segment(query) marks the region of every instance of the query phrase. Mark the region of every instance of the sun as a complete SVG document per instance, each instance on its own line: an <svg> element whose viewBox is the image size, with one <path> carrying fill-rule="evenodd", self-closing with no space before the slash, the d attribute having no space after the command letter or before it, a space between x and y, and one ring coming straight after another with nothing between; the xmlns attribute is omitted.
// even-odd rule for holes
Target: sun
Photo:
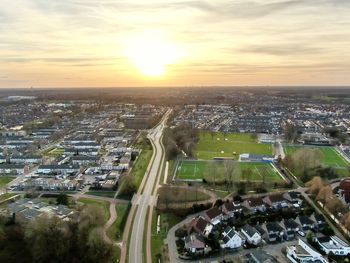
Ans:
<svg viewBox="0 0 350 263"><path fill-rule="evenodd" d="M131 37L127 43L126 54L129 59L139 72L148 77L159 77L165 75L167 66L175 63L179 60L183 53L181 49L177 44L171 43L158 34L152 33L145 33L135 36Z"/></svg>

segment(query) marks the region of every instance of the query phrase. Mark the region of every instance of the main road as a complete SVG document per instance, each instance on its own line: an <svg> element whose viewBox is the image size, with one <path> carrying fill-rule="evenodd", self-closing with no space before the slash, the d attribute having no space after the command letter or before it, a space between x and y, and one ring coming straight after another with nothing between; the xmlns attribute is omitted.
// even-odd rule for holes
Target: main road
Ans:
<svg viewBox="0 0 350 263"><path fill-rule="evenodd" d="M136 211L129 214L133 219L130 231L131 231L131 235L128 253L129 263L139 263L143 262L146 255L144 255L144 251L146 251L143 246L144 244L144 233L147 228L145 224L147 219L148 211L150 209L156 204L156 187L158 183L162 169L161 170L164 160L164 149L162 143L162 136L166 121L171 111L167 111L159 124L148 133L148 138L152 143L154 154L139 190L137 194L134 195L132 205Z"/></svg>

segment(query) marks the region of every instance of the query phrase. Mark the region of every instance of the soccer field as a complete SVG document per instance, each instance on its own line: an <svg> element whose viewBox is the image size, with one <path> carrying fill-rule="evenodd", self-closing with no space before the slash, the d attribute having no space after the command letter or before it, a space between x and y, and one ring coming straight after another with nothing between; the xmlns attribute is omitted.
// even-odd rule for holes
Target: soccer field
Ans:
<svg viewBox="0 0 350 263"><path fill-rule="evenodd" d="M349 166L349 164L338 152L334 147L320 146L319 147L315 146L304 146L288 145L283 147L287 155L292 154L299 149L307 147L307 148L311 148L318 149L324 154L324 160L323 164L326 166L337 168L345 167Z"/></svg>
<svg viewBox="0 0 350 263"><path fill-rule="evenodd" d="M209 181L214 181L214 176L216 181L225 181L225 169L223 161L209 161L193 160L180 160L176 168L175 175L176 178L182 180L200 180L200 182L203 178ZM236 180L243 181L250 181L261 182L265 179L265 182L279 182L283 180L278 173L271 164L267 163L261 163L239 162L241 172L238 179L237 177ZM210 175L209 171L208 166L210 162L215 162L215 173ZM242 173L245 170L250 170L249 178L243 178Z"/></svg>
<svg viewBox="0 0 350 263"><path fill-rule="evenodd" d="M273 155L273 148L271 144L258 143L258 139L250 134L238 133L234 133L226 134L225 137L222 133L216 132L213 137L210 132L200 132L200 140L196 146L195 153L198 159L206 160L210 160L216 157L229 157L233 158L237 160L240 154L245 153L257 154L262 155Z"/></svg>

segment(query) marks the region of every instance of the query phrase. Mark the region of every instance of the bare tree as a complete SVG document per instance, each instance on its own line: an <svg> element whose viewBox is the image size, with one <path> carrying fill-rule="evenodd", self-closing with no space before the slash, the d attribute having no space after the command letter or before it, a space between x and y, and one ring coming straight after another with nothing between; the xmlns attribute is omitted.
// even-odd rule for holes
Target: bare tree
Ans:
<svg viewBox="0 0 350 263"><path fill-rule="evenodd" d="M318 195L316 196L316 200L321 202L323 204L323 208L329 198L332 198L333 194L332 189L330 185L325 185L327 186L323 186L319 191Z"/></svg>
<svg viewBox="0 0 350 263"><path fill-rule="evenodd" d="M318 149L301 148L292 154L292 158L293 162L298 169L303 174L310 169L317 167L321 165L324 159L324 156L322 152Z"/></svg>
<svg viewBox="0 0 350 263"><path fill-rule="evenodd" d="M313 178L313 179L306 183L306 187L308 187L308 191L309 193L317 195L322 187L324 186L324 184L322 180L319 176L317 176Z"/></svg>
<svg viewBox="0 0 350 263"><path fill-rule="evenodd" d="M228 187L232 187L234 181L237 181L237 178L238 180L241 173L240 168L240 167L238 162L233 160L225 160L224 162L225 172L227 184Z"/></svg>

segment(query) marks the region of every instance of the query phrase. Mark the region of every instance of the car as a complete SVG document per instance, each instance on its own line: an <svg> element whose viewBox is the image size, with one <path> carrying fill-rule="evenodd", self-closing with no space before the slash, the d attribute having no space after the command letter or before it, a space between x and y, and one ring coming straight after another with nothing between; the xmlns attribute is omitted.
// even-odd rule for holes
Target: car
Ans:
<svg viewBox="0 0 350 263"><path fill-rule="evenodd" d="M298 232L297 232L300 236L305 237L305 233L304 232L299 230Z"/></svg>

